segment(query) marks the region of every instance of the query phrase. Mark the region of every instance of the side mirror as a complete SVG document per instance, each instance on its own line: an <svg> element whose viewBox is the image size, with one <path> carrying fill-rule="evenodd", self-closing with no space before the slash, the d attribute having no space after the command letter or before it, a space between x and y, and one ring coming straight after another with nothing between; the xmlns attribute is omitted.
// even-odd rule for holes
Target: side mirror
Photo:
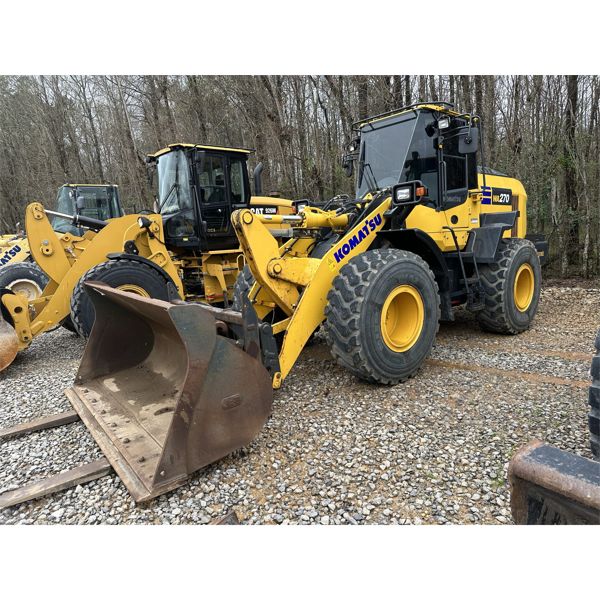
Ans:
<svg viewBox="0 0 600 600"><path fill-rule="evenodd" d="M83 209L85 208L85 201L83 197L84 196L78 196L76 200L76 214L80 214Z"/></svg>
<svg viewBox="0 0 600 600"><path fill-rule="evenodd" d="M342 167L347 177L352 177L354 170L354 163L352 155L347 154L342 157Z"/></svg>
<svg viewBox="0 0 600 600"><path fill-rule="evenodd" d="M458 152L461 154L472 154L478 152L479 140L479 127L471 127L469 132L468 126L461 129L464 129L459 134Z"/></svg>

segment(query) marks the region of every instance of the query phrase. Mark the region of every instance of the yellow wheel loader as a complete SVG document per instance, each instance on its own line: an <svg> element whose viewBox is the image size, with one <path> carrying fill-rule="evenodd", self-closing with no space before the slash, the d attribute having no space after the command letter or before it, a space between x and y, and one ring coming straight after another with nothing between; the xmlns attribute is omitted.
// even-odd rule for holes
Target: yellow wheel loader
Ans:
<svg viewBox="0 0 600 600"><path fill-rule="evenodd" d="M76 184L68 183L59 188L56 199L56 212L47 212L51 215L52 227L55 232L83 236L83 229L74 225L72 221L73 215L79 214L103 220L122 216L124 214L119 197L118 186L110 184ZM40 297L48 282L48 277L33 260L30 249L28 237L23 230L13 234L0 236L0 288L6 288L24 295L30 300Z"/></svg>
<svg viewBox="0 0 600 600"><path fill-rule="evenodd" d="M356 198L337 197L322 207L307 205L295 215L256 214L245 208L232 213L232 223L248 267L238 278L233 309L147 298L100 283L87 282L97 317L73 387L66 391L71 402L136 500L145 500L180 485L193 472L250 442L260 431L271 411L272 390L280 387L312 334L322 325L335 360L359 378L375 384L395 385L414 375L430 353L441 319L452 320L454 306L464 306L477 314L483 329L512 335L528 328L537 310L546 242L538 236L527 239L526 194L520 181L477 166L482 150L481 120L476 115L462 114L443 103L413 105L356 123L357 136L343 162L349 174L357 170ZM279 246L268 227L287 229L289 239Z"/></svg>
<svg viewBox="0 0 600 600"><path fill-rule="evenodd" d="M73 215L45 210L39 202L27 206L25 222L31 255L49 280L38 297L29 297L12 289L10 285L0 285L1 309L0 331L2 348L1 370L10 364L18 351L27 348L34 337L55 327L69 317L80 336L87 337L94 321L94 309L83 284L87 280L105 282L118 289L162 300L204 300L210 303L228 303L243 259L231 221L231 212L245 207L265 215L292 214L296 208L291 200L259 196L251 197L247 161L250 150L189 144L173 144L147 158L158 175L157 211L105 219L102 215L87 215L84 205ZM255 173L255 187L260 195L260 164ZM63 221L51 223L47 215ZM279 227L271 227L271 233L277 235Z"/></svg>

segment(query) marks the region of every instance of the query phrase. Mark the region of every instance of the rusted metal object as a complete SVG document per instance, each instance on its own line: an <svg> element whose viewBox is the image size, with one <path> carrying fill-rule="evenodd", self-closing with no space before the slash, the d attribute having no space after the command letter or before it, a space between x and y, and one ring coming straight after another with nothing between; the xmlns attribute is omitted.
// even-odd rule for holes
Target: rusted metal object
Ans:
<svg viewBox="0 0 600 600"><path fill-rule="evenodd" d="M511 508L514 521L519 524L600 524L600 464L535 440L522 448L514 455L509 465L509 477L511 489Z"/></svg>
<svg viewBox="0 0 600 600"><path fill-rule="evenodd" d="M17 335L14 329L5 319L2 314L2 305L0 299L0 371L2 371L12 363L17 355L19 342Z"/></svg>
<svg viewBox="0 0 600 600"><path fill-rule="evenodd" d="M136 501L144 501L177 487L186 481L188 475L252 441L259 433L271 412L272 400L271 377L260 361L260 344L256 315L249 315L241 326L239 313L234 313L236 323L229 322L227 311L207 310L199 304L173 304L112 289L104 284L86 284L96 310L96 321L86 347L74 385L66 394L117 473ZM244 327L244 332L236 340L217 334L216 316L220 321L231 327Z"/></svg>

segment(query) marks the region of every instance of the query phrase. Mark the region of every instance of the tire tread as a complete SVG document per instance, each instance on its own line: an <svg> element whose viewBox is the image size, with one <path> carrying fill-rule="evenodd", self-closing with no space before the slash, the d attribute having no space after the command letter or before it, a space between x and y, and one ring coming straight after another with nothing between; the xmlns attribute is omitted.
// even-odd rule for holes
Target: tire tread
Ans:
<svg viewBox="0 0 600 600"><path fill-rule="evenodd" d="M350 260L339 272L327 297L328 303L325 309L324 333L332 354L337 363L346 368L362 380L373 383L393 384L405 381L416 374L418 369L409 375L398 380L384 379L371 368L360 342L360 330L359 315L364 304L369 283L378 276L383 267L393 261L404 259L415 261L426 270L439 299L439 290L435 278L428 265L420 256L404 250L392 249L378 249L365 252ZM439 328L440 307L438 300L437 309L438 309L436 335Z"/></svg>

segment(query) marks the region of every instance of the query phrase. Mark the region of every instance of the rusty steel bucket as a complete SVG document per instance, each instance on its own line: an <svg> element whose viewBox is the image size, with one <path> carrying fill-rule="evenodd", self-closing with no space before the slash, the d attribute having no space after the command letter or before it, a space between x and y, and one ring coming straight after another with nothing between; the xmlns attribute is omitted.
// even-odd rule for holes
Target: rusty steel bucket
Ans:
<svg viewBox="0 0 600 600"><path fill-rule="evenodd" d="M260 362L258 344L228 337L229 326L241 328L244 324L240 314L196 304L173 304L116 290L98 282L86 285L96 311L96 319L73 386L66 391L67 396L135 500L144 501L181 485L191 473L248 444L258 435L272 411L272 378Z"/></svg>
<svg viewBox="0 0 600 600"><path fill-rule="evenodd" d="M0 296L0 371L2 371L10 365L14 360L18 352L19 344L18 337L13 327L5 318L3 314L4 309L2 305L1 294Z"/></svg>
<svg viewBox="0 0 600 600"><path fill-rule="evenodd" d="M519 449L510 461L508 470L511 492L511 510L516 524L600 524L600 465L596 462L549 445L535 439Z"/></svg>

